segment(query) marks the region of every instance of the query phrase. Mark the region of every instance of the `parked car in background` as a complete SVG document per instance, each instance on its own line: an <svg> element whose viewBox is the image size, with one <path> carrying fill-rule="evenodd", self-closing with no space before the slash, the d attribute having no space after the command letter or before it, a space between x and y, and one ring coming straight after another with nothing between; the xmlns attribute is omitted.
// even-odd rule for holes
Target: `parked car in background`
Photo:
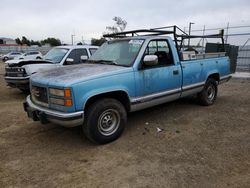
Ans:
<svg viewBox="0 0 250 188"><path fill-rule="evenodd" d="M23 55L13 58L16 59L28 59L32 60L37 59L42 59L43 57L42 53L38 51L32 51L25 53Z"/></svg>
<svg viewBox="0 0 250 188"><path fill-rule="evenodd" d="M5 61L13 59L19 57L23 55L23 53L19 52L11 52L2 56L2 60L5 62Z"/></svg>
<svg viewBox="0 0 250 188"><path fill-rule="evenodd" d="M29 91L29 79L31 75L42 71L62 67L60 66L80 64L84 62L95 52L98 47L96 46L84 45L78 46L61 46L53 48L41 59L36 59L32 60L28 59L16 59L5 62L7 64L5 68L5 80L8 86L18 88L23 91Z"/></svg>

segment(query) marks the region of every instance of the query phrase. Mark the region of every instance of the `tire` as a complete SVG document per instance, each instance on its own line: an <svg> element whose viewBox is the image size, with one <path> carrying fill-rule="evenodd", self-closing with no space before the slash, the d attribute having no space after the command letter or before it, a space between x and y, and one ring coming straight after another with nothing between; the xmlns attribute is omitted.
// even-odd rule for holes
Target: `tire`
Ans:
<svg viewBox="0 0 250 188"><path fill-rule="evenodd" d="M28 89L23 89L19 88L19 90L23 92L25 94L29 94L30 92L30 90Z"/></svg>
<svg viewBox="0 0 250 188"><path fill-rule="evenodd" d="M208 78L203 89L199 94L198 92L198 98L201 104L205 106L208 106L214 104L215 101L217 97L217 93L218 89L217 86L217 82L212 78Z"/></svg>
<svg viewBox="0 0 250 188"><path fill-rule="evenodd" d="M3 60L4 62L8 60L8 57L4 57Z"/></svg>
<svg viewBox="0 0 250 188"><path fill-rule="evenodd" d="M91 141L95 143L101 144L105 144L113 141L120 137L125 127L125 126L127 119L127 114L125 109L123 105L118 101L114 99L108 98L102 98L92 104L86 111L85 122L84 120L83 129L84 135Z"/></svg>

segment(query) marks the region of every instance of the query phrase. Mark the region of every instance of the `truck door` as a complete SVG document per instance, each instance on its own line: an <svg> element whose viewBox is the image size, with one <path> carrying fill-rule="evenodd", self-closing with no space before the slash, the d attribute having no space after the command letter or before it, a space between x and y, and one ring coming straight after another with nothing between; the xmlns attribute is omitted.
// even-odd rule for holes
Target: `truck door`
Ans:
<svg viewBox="0 0 250 188"><path fill-rule="evenodd" d="M159 39L161 40L153 40L149 42L143 57L146 55L156 55L158 58L158 64L151 66L147 66L143 64L143 58L141 62L142 66L141 69L136 76L139 81L137 89L139 95L143 102L148 101L153 101L158 99L162 99L162 100L167 102L169 98L171 100L179 98L180 94L181 85L182 79L182 74L180 65L175 64L171 49L167 40Z"/></svg>
<svg viewBox="0 0 250 188"><path fill-rule="evenodd" d="M199 92L203 87L204 83L203 68L203 60L190 60L186 61L182 61L181 63L182 65L183 77L183 85L182 87L183 91L182 96L186 96L191 94Z"/></svg>

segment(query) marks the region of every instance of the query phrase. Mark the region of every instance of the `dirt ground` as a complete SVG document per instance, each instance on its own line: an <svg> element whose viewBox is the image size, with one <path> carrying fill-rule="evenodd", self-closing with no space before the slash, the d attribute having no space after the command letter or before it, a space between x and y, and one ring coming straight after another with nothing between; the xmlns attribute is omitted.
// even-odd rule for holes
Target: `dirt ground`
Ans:
<svg viewBox="0 0 250 188"><path fill-rule="evenodd" d="M219 92L217 100L213 106L205 107L198 105L194 99L185 99L162 105L135 113L129 114L127 127L121 138L114 142L106 145L95 145L86 140L80 132L80 128L65 128L51 124L42 125L38 122L34 122L28 119L22 108L22 103L26 96L17 90L6 87L3 77L4 68L3 63L0 63L0 156L0 187L122 187L242 187L249 187L250 183L250 80L233 80L219 87ZM157 128L163 129L157 133Z"/></svg>

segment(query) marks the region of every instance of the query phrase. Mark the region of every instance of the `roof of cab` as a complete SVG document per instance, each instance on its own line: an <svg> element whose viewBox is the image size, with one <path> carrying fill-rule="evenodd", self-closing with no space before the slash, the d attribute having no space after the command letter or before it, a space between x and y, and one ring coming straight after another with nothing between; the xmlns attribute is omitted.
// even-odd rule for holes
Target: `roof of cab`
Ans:
<svg viewBox="0 0 250 188"><path fill-rule="evenodd" d="M147 35L149 36L130 36L122 38L112 38L111 42L113 40L134 40L132 39L136 40L143 39L143 40L150 39L156 39L154 38L161 39L168 39L166 38L171 39L171 37L167 36L161 36L157 35L153 36Z"/></svg>
<svg viewBox="0 0 250 188"><path fill-rule="evenodd" d="M71 49L75 49L90 48L99 48L99 46L89 45L66 45L62 46L58 46L54 48L62 48Z"/></svg>

